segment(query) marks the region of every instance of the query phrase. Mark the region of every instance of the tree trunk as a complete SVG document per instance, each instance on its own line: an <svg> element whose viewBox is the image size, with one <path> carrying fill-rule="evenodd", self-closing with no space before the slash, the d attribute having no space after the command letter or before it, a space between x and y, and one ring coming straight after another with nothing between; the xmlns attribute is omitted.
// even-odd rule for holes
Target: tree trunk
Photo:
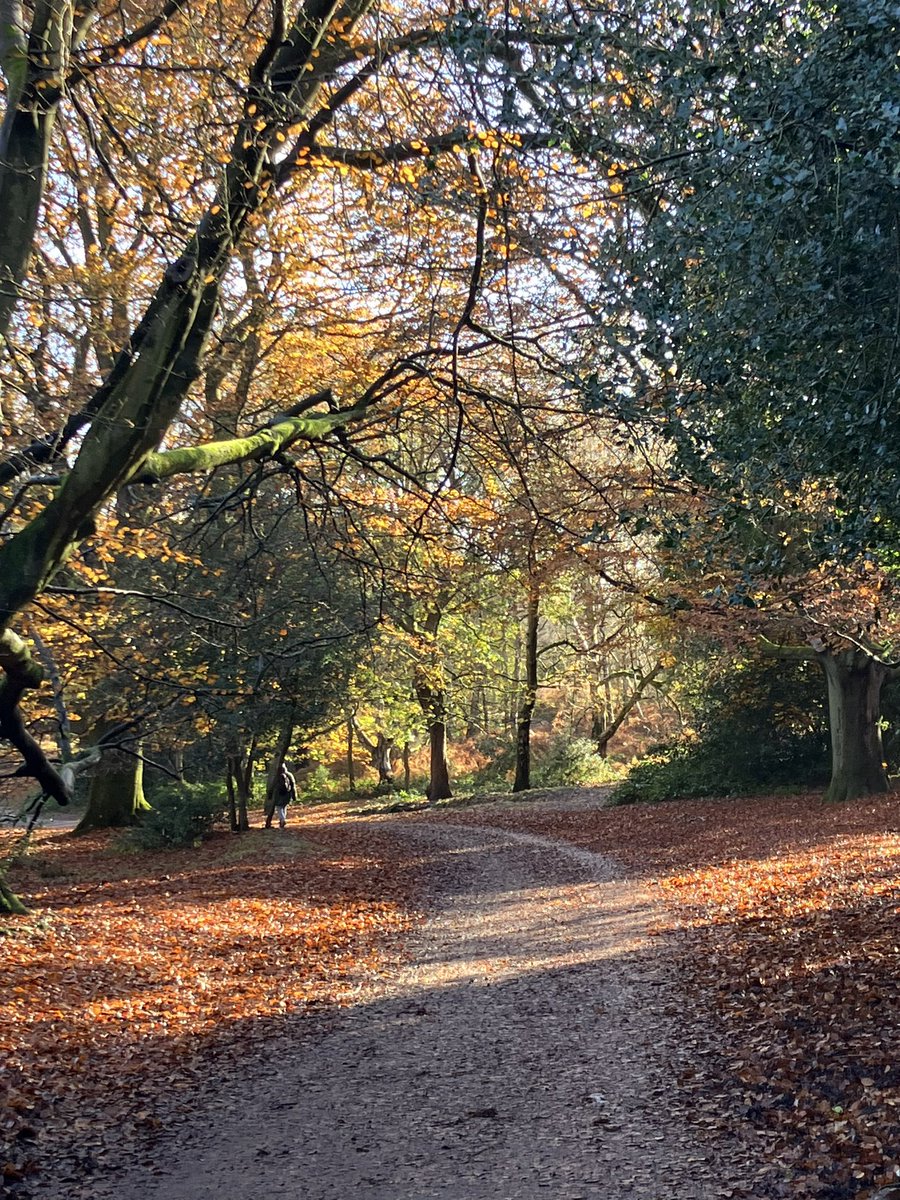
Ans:
<svg viewBox="0 0 900 1200"><path fill-rule="evenodd" d="M524 791L531 787L530 768L531 764L530 745L531 722L537 698L538 676L538 656L537 652L539 613L539 590L535 581L531 579L528 594L524 651L525 663L525 687L517 713L516 752L516 769L512 792Z"/></svg>
<svg viewBox="0 0 900 1200"><path fill-rule="evenodd" d="M404 773L404 790L408 792L410 790L411 778L410 753L410 744L408 739L404 741L402 752L402 758Z"/></svg>
<svg viewBox="0 0 900 1200"><path fill-rule="evenodd" d="M184 783L186 778L185 774L184 753L183 749L178 749L173 751L172 755L173 769L180 783Z"/></svg>
<svg viewBox="0 0 900 1200"><path fill-rule="evenodd" d="M250 798L249 776L250 772L238 759L236 765L237 769L235 776L238 813L238 827L241 832L249 830L250 826L248 809Z"/></svg>
<svg viewBox="0 0 900 1200"><path fill-rule="evenodd" d="M428 608L420 633L422 654L414 669L413 682L416 695L424 716L429 738L430 753L429 782L426 794L429 804L452 796L447 755L447 700L444 685L444 674L438 642L438 635L445 599L442 595Z"/></svg>
<svg viewBox="0 0 900 1200"><path fill-rule="evenodd" d="M371 0L348 0L347 5L302 4L292 27L283 30L278 49L263 43L255 69L268 84L253 88L254 100L235 125L235 136L214 197L179 256L168 265L151 301L100 387L65 426L66 438L42 439L44 452L14 455L8 461L14 474L62 454L68 440L90 423L73 465L51 501L26 525L0 547L0 626L6 627L14 615L46 587L75 544L93 532L95 516L104 503L146 467L152 478L183 470L182 455L154 454L200 372L219 306L219 291L247 223L274 193L272 154L287 114L299 126L313 115L325 80L343 65L356 29L371 5ZM17 277L26 267L15 255L7 260L8 240L0 245L0 325L16 299ZM38 144L23 158L0 164L1 182L16 180L23 171L36 171L39 183L50 134L42 129ZM4 154L13 154L5 142L7 122L28 121L41 105L49 118L46 102L27 103L28 70L9 89L13 104L4 123ZM5 231L27 243L33 208L40 202L39 187L35 199L10 197L19 216L4 210ZM19 59L24 38L10 34L3 21L0 25L0 56L7 71L10 58ZM189 452L190 469L209 469L218 464L221 447L203 450L199 461ZM69 2L35 7L65 16L71 31L74 6ZM252 439L238 439L243 456ZM48 66L42 63L35 68L42 77Z"/></svg>
<svg viewBox="0 0 900 1200"><path fill-rule="evenodd" d="M49 148L63 83L67 75L70 49L78 34L74 26L76 5L71 0L36 6L29 46L22 23L22 14L3 8L3 27L0 31L0 57L7 82L6 112L0 130L0 210L4 215L4 226L0 240L0 340L5 337L30 260L39 211L47 178Z"/></svg>
<svg viewBox="0 0 900 1200"><path fill-rule="evenodd" d="M856 649L837 653L821 652L817 656L827 679L832 753L832 776L826 795L828 801L843 801L888 791L889 784L884 764L880 725L880 692L889 669L867 654Z"/></svg>
<svg viewBox="0 0 900 1200"><path fill-rule="evenodd" d="M447 756L446 701L444 689L431 683L423 668L416 672L415 690L427 724L430 749L429 783L426 795L430 803L452 797Z"/></svg>
<svg viewBox="0 0 900 1200"><path fill-rule="evenodd" d="M378 791L391 791L395 789L394 768L392 753L394 746L394 739L380 731L378 731L374 757L374 764L378 773L379 780Z"/></svg>
<svg viewBox="0 0 900 1200"><path fill-rule="evenodd" d="M429 803L452 797L447 756L447 734L446 725L443 720L435 720L429 726L430 758L430 773L428 789L426 795Z"/></svg>
<svg viewBox="0 0 900 1200"><path fill-rule="evenodd" d="M520 678L521 666L521 648L518 636L515 643L512 670L510 678L513 682L506 694L506 707L505 720L508 729L517 730L518 720L518 709L517 682Z"/></svg>
<svg viewBox="0 0 900 1200"><path fill-rule="evenodd" d="M658 663L638 679L633 690L622 704L618 712L613 717L612 709L608 707L605 721L601 721L599 712L595 709L593 713L591 735L596 747L597 755L603 758L607 758L609 742L618 731L629 714L639 703L644 691L657 679L663 668L663 663Z"/></svg>
<svg viewBox="0 0 900 1200"><path fill-rule="evenodd" d="M140 813L151 808L144 795L143 786L143 762L140 757L113 749L105 751L91 781L87 808L74 833L79 834L98 829L128 827L137 823Z"/></svg>
<svg viewBox="0 0 900 1200"><path fill-rule="evenodd" d="M251 798L253 769L256 753L256 740L254 736L246 753L240 744L227 758L226 765L227 774L226 779L230 807L231 827L233 832L243 832L249 830L250 826L248 810Z"/></svg>
<svg viewBox="0 0 900 1200"><path fill-rule="evenodd" d="M292 705L290 713L280 731L273 756L269 766L267 778L267 799L271 801L283 765L290 749L295 727L295 710ZM251 750L251 768L255 742Z"/></svg>
<svg viewBox="0 0 900 1200"><path fill-rule="evenodd" d="M235 784L234 758L228 755L226 762L226 785L228 800L230 824L231 831L236 833L241 831L238 814Z"/></svg>
<svg viewBox="0 0 900 1200"><path fill-rule="evenodd" d="M360 743L368 752L371 764L378 774L378 790L381 792L394 790L395 786L394 773L394 765L392 759L392 754L395 744L394 738L379 730L374 741L368 736L355 716L351 718L352 726Z"/></svg>
<svg viewBox="0 0 900 1200"><path fill-rule="evenodd" d="M354 743L353 738L354 732L352 719L348 719L346 725L346 732L347 736L346 747L346 765L349 790L351 794L355 792L354 753Z"/></svg>

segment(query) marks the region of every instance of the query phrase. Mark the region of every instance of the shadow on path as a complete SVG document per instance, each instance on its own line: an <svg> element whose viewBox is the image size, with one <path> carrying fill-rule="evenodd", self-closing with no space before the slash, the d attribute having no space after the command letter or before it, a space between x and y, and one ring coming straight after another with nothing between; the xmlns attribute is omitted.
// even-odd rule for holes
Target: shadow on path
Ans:
<svg viewBox="0 0 900 1200"><path fill-rule="evenodd" d="M295 1050L249 1066L246 1075L220 1081L192 1118L122 1173L64 1186L66 1197L110 1200L268 1200L273 1197L320 1200L713 1200L728 1184L729 1146L698 1146L682 1119L667 1062L673 1036L670 1015L679 1003L663 955L647 937L652 901L608 859L539 837L469 826L384 821L376 823L429 860L433 886L433 916L413 940L411 964L349 1009L308 1018L299 1027Z"/></svg>

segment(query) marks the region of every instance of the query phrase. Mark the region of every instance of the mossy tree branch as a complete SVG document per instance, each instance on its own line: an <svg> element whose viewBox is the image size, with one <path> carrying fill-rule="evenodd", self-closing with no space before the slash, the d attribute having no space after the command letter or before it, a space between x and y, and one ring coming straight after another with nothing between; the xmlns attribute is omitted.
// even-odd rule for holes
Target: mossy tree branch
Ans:
<svg viewBox="0 0 900 1200"><path fill-rule="evenodd" d="M257 461L273 457L287 450L299 441L318 441L364 416L371 405L362 403L352 407L323 414L287 417L256 432L245 436L149 454L131 482L142 483L156 482L179 474L206 473L219 467Z"/></svg>

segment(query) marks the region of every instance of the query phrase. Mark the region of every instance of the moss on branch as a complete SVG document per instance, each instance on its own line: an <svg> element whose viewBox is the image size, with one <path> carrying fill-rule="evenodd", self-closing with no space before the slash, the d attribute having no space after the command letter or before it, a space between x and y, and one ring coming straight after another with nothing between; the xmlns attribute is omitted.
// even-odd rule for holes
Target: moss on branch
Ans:
<svg viewBox="0 0 900 1200"><path fill-rule="evenodd" d="M359 405L353 408L329 413L288 418L250 435L194 446L150 453L134 477L133 482L154 482L179 474L204 473L218 467L256 461L273 456L285 450L298 441L318 441L337 429L362 416L367 410L367 406Z"/></svg>

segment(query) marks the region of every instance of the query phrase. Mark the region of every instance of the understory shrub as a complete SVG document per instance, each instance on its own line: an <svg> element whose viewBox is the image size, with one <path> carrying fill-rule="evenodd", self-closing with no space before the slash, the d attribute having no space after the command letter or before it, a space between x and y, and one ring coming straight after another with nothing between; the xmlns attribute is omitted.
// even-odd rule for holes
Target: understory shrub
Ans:
<svg viewBox="0 0 900 1200"><path fill-rule="evenodd" d="M490 758L484 765L473 771L458 774L455 778L454 785L457 790L469 792L491 792L508 790L514 774L515 760L515 748L509 744L498 740L493 740L489 743L485 743L485 752L490 753Z"/></svg>
<svg viewBox="0 0 900 1200"><path fill-rule="evenodd" d="M324 764L318 763L309 770L299 783L298 790L300 802L312 802L318 800L332 799L346 788L346 782L335 778Z"/></svg>
<svg viewBox="0 0 900 1200"><path fill-rule="evenodd" d="M827 782L829 771L829 744L826 684L816 664L765 661L743 665L713 683L701 698L695 715L697 732L671 744L655 748L636 764L611 796L612 803L653 802L681 798L743 794L784 787L818 786Z"/></svg>
<svg viewBox="0 0 900 1200"><path fill-rule="evenodd" d="M546 734L540 733L532 736L532 761L531 780L533 788L543 788L573 786L595 786L616 781L621 777L621 770L597 754L593 742L586 738L555 737L548 741ZM455 786L460 792L504 792L509 790L515 774L515 747L510 740L491 746L492 758L476 771L455 777Z"/></svg>
<svg viewBox="0 0 900 1200"><path fill-rule="evenodd" d="M142 815L140 824L130 831L128 837L129 842L141 849L161 849L170 847L194 845L211 832L215 822L225 816L226 802L224 785L217 782L177 783L155 790L151 809Z"/></svg>
<svg viewBox="0 0 900 1200"><path fill-rule="evenodd" d="M620 778L621 772L607 760L598 755L594 743L588 738L556 738L550 744L545 753L537 755L532 773L533 787L595 786L612 782Z"/></svg>

